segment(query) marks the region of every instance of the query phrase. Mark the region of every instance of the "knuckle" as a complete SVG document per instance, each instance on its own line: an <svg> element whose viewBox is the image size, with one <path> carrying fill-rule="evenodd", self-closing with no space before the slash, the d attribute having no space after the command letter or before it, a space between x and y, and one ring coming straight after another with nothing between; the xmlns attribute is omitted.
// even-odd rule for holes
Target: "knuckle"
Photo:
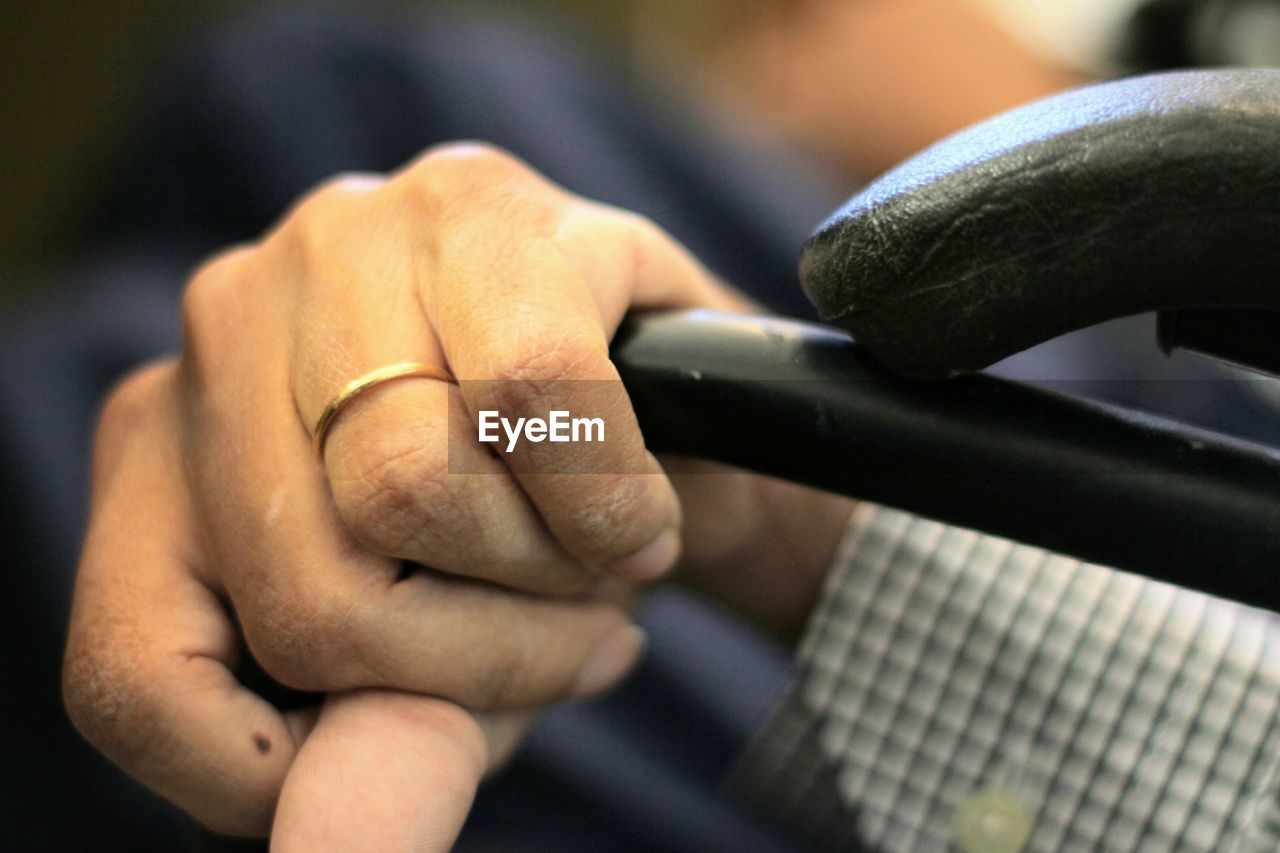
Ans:
<svg viewBox="0 0 1280 853"><path fill-rule="evenodd" d="M62 699L70 721L84 739L132 775L162 792L165 782L173 777L175 762L180 765L190 762L190 755L166 702L153 645L121 612L113 613L109 607L100 607L92 618L74 619L61 672ZM269 828L274 799L272 792L254 792L243 786L232 796L219 801L175 799L192 817L215 831L231 834L260 834Z"/></svg>
<svg viewBox="0 0 1280 853"><path fill-rule="evenodd" d="M536 335L505 351L493 359L491 391L500 409L517 412L534 411L545 401L568 390L563 383L577 379L600 378L597 374L598 365L607 363L607 346L601 336L563 331L558 333Z"/></svg>
<svg viewBox="0 0 1280 853"><path fill-rule="evenodd" d="M242 629L247 647L262 669L286 687L304 691L320 691L347 686L354 649L360 646L358 603L357 597L344 597L323 585L299 583L289 590L279 589L261 592L253 606L242 611Z"/></svg>
<svg viewBox="0 0 1280 853"><path fill-rule="evenodd" d="M379 187L384 180L372 173L347 172L329 177L305 193L286 218L286 222L296 224L327 220L334 212L347 210L355 203L365 198L370 190Z"/></svg>
<svg viewBox="0 0 1280 853"><path fill-rule="evenodd" d="M483 186L519 180L532 173L528 167L514 155L500 148L486 143L465 141L448 143L430 148L411 168L411 174L434 185L466 185Z"/></svg>
<svg viewBox="0 0 1280 853"><path fill-rule="evenodd" d="M659 225L646 215L624 210L617 210L613 212L621 235L628 247L637 253L642 253L653 243L668 240L666 232Z"/></svg>
<svg viewBox="0 0 1280 853"><path fill-rule="evenodd" d="M102 405L94 437L94 471L100 473L110 470L121 457L122 450L132 438L140 434L140 428L154 413L156 395L163 386L173 381L176 374L176 362L170 359L147 364L131 372L111 390Z"/></svg>
<svg viewBox="0 0 1280 853"><path fill-rule="evenodd" d="M299 285L311 286L348 280L348 275L359 272L362 262L367 262L370 241L376 239L385 212L374 199L382 197L374 193L385 184L385 179L377 174L352 172L334 176L314 187L301 197L263 243L268 254L283 267L294 271Z"/></svg>
<svg viewBox="0 0 1280 853"><path fill-rule="evenodd" d="M349 230L350 212L358 196L340 177L327 181L312 189L299 200L268 240L269 245L288 262L297 266L302 274L301 281L308 282L313 275L324 272L325 261L332 259L334 247Z"/></svg>
<svg viewBox="0 0 1280 853"><path fill-rule="evenodd" d="M602 483L593 500L571 505L568 521L569 526L575 531L581 551L600 561L624 556L633 549L628 543L634 536L619 536L620 531L637 531L648 507L647 478L643 476L615 476Z"/></svg>
<svg viewBox="0 0 1280 853"><path fill-rule="evenodd" d="M525 196L533 183L535 172L513 155L489 144L473 142L456 142L433 147L420 156L403 174L396 184L409 194L414 208L430 217L446 217L477 208L486 209L494 205L509 206L516 197Z"/></svg>
<svg viewBox="0 0 1280 853"><path fill-rule="evenodd" d="M247 247L237 247L217 254L203 262L192 275L182 299L182 314L184 319L200 320L209 315L216 315L225 307L228 301L235 301L237 285L243 281L243 267L252 250Z"/></svg>
<svg viewBox="0 0 1280 853"><path fill-rule="evenodd" d="M334 198L345 202L365 197L370 191L378 189L386 183L386 177L380 173L356 171L349 171L336 174L323 182L317 187L317 192L330 194Z"/></svg>
<svg viewBox="0 0 1280 853"><path fill-rule="evenodd" d="M245 311L247 299L252 290L247 284L247 269L252 250L246 246L222 252L206 261L192 276L182 296L181 313L184 343L184 357L198 365L218 352L227 339L227 333L234 328Z"/></svg>
<svg viewBox="0 0 1280 853"><path fill-rule="evenodd" d="M150 680L145 672L146 644L123 620L114 620L109 616L97 619L91 627L73 625L63 663L61 683L64 706L72 723L85 739L122 766L130 768L161 747L162 730L153 725L147 713Z"/></svg>
<svg viewBox="0 0 1280 853"><path fill-rule="evenodd" d="M651 267L660 256L674 252L678 255L684 253L667 232L649 217L628 211L617 211L615 215L620 243L630 269L638 273Z"/></svg>
<svg viewBox="0 0 1280 853"><path fill-rule="evenodd" d="M461 501L449 478L447 457L435 439L434 429L425 428L419 430L397 431L393 436L364 436L345 450L336 467L342 474L333 480L336 501L344 521L355 538L371 550L387 556L412 557L406 550L410 545L431 537L436 529L456 527Z"/></svg>
<svg viewBox="0 0 1280 853"><path fill-rule="evenodd" d="M374 174L357 172L336 174L311 188L285 217L285 227L297 229L297 233L304 237L323 237L329 230L337 216L344 214L383 183L383 179Z"/></svg>
<svg viewBox="0 0 1280 853"><path fill-rule="evenodd" d="M100 434L129 430L149 414L151 404L159 387L173 378L175 371L175 363L171 358L147 363L127 374L108 394L102 406L99 427Z"/></svg>
<svg viewBox="0 0 1280 853"><path fill-rule="evenodd" d="M545 698L541 696L530 697L531 703L523 701L531 691L531 680L538 662L531 644L514 639L521 636L518 622L504 630L504 639L493 646L488 660L467 675L466 680L458 686L459 699L469 706L481 710L503 710L535 703Z"/></svg>

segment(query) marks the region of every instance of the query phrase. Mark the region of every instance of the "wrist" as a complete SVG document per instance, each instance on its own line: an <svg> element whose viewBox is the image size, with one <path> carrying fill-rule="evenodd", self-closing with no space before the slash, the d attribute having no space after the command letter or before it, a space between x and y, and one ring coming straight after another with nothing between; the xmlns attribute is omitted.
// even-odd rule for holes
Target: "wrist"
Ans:
<svg viewBox="0 0 1280 853"><path fill-rule="evenodd" d="M749 620L760 629L792 644L799 636L818 597L856 501L761 475L736 472L716 475L689 475L709 479L701 487L718 492L718 500L698 506L686 503L686 529L703 535L687 537L685 556L676 572L675 580L711 598ZM722 477L741 478L737 488L728 488Z"/></svg>

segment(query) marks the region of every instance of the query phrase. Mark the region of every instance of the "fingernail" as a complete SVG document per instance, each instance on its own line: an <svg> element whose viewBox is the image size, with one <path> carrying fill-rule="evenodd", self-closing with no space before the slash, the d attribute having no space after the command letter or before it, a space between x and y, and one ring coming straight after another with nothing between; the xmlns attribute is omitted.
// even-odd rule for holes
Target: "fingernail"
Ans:
<svg viewBox="0 0 1280 853"><path fill-rule="evenodd" d="M646 635L639 627L630 624L606 637L582 667L571 689L571 697L582 697L597 694L614 685L632 668L640 656L646 641Z"/></svg>
<svg viewBox="0 0 1280 853"><path fill-rule="evenodd" d="M637 581L650 580L663 574L673 566L680 552L681 545L678 532L674 529L668 528L640 549L628 556L616 561L608 567L608 572L618 577Z"/></svg>

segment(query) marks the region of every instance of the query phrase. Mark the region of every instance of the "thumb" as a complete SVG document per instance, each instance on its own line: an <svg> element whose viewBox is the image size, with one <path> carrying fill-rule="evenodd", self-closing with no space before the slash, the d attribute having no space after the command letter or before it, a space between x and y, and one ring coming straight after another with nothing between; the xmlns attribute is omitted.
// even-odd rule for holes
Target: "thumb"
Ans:
<svg viewBox="0 0 1280 853"><path fill-rule="evenodd" d="M461 707L440 699L387 690L358 690L329 696L314 729L301 748L285 780L274 820L271 849L275 851L449 851L460 832L480 781L489 766L491 749L484 725Z"/></svg>

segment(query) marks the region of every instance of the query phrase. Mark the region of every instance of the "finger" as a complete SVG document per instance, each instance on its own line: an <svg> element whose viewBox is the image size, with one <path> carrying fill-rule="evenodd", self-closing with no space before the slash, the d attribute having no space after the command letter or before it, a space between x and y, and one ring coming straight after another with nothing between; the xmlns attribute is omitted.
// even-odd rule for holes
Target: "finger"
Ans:
<svg viewBox="0 0 1280 853"><path fill-rule="evenodd" d="M452 848L489 761L490 750L481 723L456 705L435 698L390 691L366 690L334 695L326 702L316 727L298 755L286 781L272 831L272 850L281 852L322 850L367 851L446 851Z"/></svg>
<svg viewBox="0 0 1280 853"><path fill-rule="evenodd" d="M317 726L304 745L285 782L272 830L272 849L284 853L295 850L448 851L459 834L482 776L506 759L527 731L534 716L511 712L485 717L476 716L445 700L393 691L362 690L332 695L325 704Z"/></svg>
<svg viewBox="0 0 1280 853"><path fill-rule="evenodd" d="M324 461L333 498L345 525L362 544L378 553L415 562L449 574L481 579L517 590L550 595L579 595L592 589L599 579L561 546L550 533L527 496L502 463L478 443L458 386L422 379L393 383L351 403L331 432Z"/></svg>
<svg viewBox="0 0 1280 853"><path fill-rule="evenodd" d="M537 597L432 571L405 571L401 563L370 553L353 540L336 513L309 444L295 436L276 433L241 436L239 449L205 469L198 488L210 551L219 562L249 646L266 671L289 686L307 690L335 690L362 687L391 687L442 696L479 708L524 706L602 690L621 677L634 661L639 643L622 609L591 599L561 599Z"/></svg>
<svg viewBox="0 0 1280 853"><path fill-rule="evenodd" d="M344 525L291 397L291 359L268 346L279 339L275 304L254 296L263 279L298 275L289 252L306 248L272 238L276 249L248 262L212 268L188 292L183 396L190 486L211 564L234 606L249 647L266 672L291 687L312 691L385 686L444 696L477 708L522 706L603 689L631 666L638 644L621 609L589 600L542 600L432 572L417 573L402 581L402 563L362 548ZM476 517L499 527L510 520L480 508ZM246 346L225 347L225 329L233 328ZM444 387L438 382L404 381L402 388ZM473 535L462 527L457 538Z"/></svg>
<svg viewBox="0 0 1280 853"><path fill-rule="evenodd" d="M196 576L195 534L183 489L172 407L165 389L172 368L163 367L138 376L118 392L103 417L95 468L94 509L77 582L63 677L65 702L72 720L86 738L137 779L218 832L240 835L265 835L286 772L309 723L306 714L283 715L237 682L232 673L238 653L235 632L219 601Z"/></svg>
<svg viewBox="0 0 1280 853"><path fill-rule="evenodd" d="M592 568L634 578L650 578L670 568L679 553L680 510L673 489L644 445L630 402L608 357L608 334L597 299L570 255L557 247L544 215L513 216L512 225L497 236L482 211L455 215L447 234L438 236L435 271L440 283L428 308L476 424L482 412L492 412L512 423L547 418L552 410L602 422L601 440L566 444L528 442L500 454L564 548ZM592 260L593 267L612 271L621 278L601 284L601 290L617 290L629 304L636 272L630 247L614 245L600 250L625 256Z"/></svg>
<svg viewBox="0 0 1280 853"><path fill-rule="evenodd" d="M323 459L339 514L354 538L378 554L409 560L448 573L477 578L531 592L574 596L587 590L596 579L552 538L518 484L471 435L464 406L450 403L450 385L431 378L411 377L385 383L344 405L328 436ZM416 361L443 366L444 358L413 285L413 270L404 264L418 236L404 217L409 208L392 194L376 192L349 193L344 185L319 191L319 200L305 203L275 243L291 261L283 266L290 271L301 255L308 280L297 285L304 305L297 319L292 388L304 425L313 426L326 406L351 380L389 364Z"/></svg>
<svg viewBox="0 0 1280 853"><path fill-rule="evenodd" d="M606 332L611 337L627 312L635 309L676 308L703 308L725 311L759 310L748 298L722 282L662 228L646 217L619 208L583 200L571 206L554 233L557 245L570 256L576 268L593 293Z"/></svg>

